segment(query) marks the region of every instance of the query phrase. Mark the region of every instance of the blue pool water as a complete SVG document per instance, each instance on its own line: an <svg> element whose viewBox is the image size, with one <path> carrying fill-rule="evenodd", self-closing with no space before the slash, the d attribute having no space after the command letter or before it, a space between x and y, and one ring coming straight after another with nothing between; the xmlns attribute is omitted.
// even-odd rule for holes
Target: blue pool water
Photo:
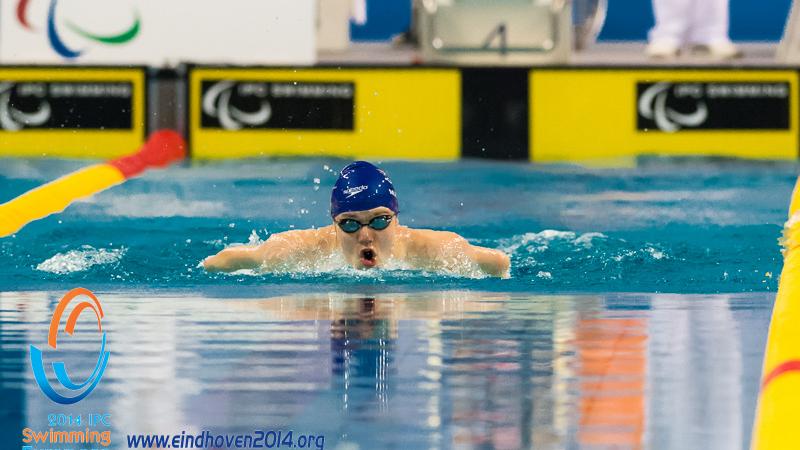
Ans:
<svg viewBox="0 0 800 450"><path fill-rule="evenodd" d="M779 239L798 166L786 164L646 160L632 169L593 169L482 162L432 163L386 162L400 197L401 221L407 225L457 231L474 243L506 250L512 256L512 278L505 280L419 272L337 270L273 274L207 274L196 266L202 258L234 243L257 242L272 232L327 224L329 189L341 160L271 160L188 165L153 172L95 196L0 242L0 448L20 448L23 429L48 430L48 414L111 414L112 448L127 448L127 436L143 433L232 434L274 429L324 437L324 448L353 449L386 448L659 448L748 448L769 319L781 265ZM30 344L45 348L50 317L62 294L78 285L95 291L103 304L110 361L102 381L88 398L70 407L54 404L36 387L28 358ZM0 162L0 202L81 166L82 162L9 160ZM57 351L44 350L46 361L64 360L74 381L90 375L100 343L90 314L81 316L74 336L62 336Z"/></svg>
<svg viewBox="0 0 800 450"><path fill-rule="evenodd" d="M653 292L694 293L775 291L781 264L778 242L797 168L790 164L721 163L684 164L655 161L638 169L594 170L565 167L544 168L521 164L476 162L444 163L385 163L400 196L401 222L409 226L454 230L474 243L506 250L512 256L511 280L478 279L427 273L334 271L311 273L249 275L208 275L196 267L200 260L230 244L267 239L268 233L328 224L329 190L344 160L280 160L187 165L145 175L70 207L66 212L31 224L12 238L0 239L0 290L63 289L65 285L81 284L94 289L164 289L230 292L230 286L267 296L279 293L344 291L367 286L398 290L465 289L536 292ZM86 163L9 160L0 164L0 202L8 199Z"/></svg>

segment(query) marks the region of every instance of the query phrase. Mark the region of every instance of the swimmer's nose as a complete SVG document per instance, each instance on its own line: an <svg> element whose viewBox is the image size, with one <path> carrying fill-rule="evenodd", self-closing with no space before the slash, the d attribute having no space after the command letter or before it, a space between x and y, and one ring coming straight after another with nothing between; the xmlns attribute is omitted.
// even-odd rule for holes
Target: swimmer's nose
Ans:
<svg viewBox="0 0 800 450"><path fill-rule="evenodd" d="M367 246L373 242L373 238L371 230L367 227L362 227L358 233L358 240L360 244Z"/></svg>

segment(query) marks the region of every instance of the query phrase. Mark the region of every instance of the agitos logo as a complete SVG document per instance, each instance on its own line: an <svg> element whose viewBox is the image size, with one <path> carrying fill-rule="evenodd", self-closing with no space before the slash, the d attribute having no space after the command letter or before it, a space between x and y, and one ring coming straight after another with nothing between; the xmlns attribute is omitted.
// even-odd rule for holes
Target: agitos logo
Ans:
<svg viewBox="0 0 800 450"><path fill-rule="evenodd" d="M231 130L236 130L241 129L243 125L252 126L256 126L264 124L269 120L272 115L272 111L271 106L268 100L262 100L259 110L251 113L242 111L231 104L231 99L232 93L237 84L233 81L227 80L223 80L213 85L204 95L202 102L203 112L212 117L216 117L224 129Z"/></svg>
<svg viewBox="0 0 800 450"><path fill-rule="evenodd" d="M103 310L97 297L90 291L84 288L75 288L67 293L58 304L51 320L48 336L48 345L53 349L57 349L57 339L61 319L70 303L76 298L82 296L88 297L91 301L83 300L75 305L68 317L65 328L66 334L73 335L77 319L85 309L90 308L95 314L97 318L98 331L102 334L101 347L97 362L93 371L87 379L80 383L73 382L67 373L64 362L53 362L52 367L59 383L67 390L77 392L75 396L66 396L59 393L53 388L47 378L45 370L42 351L34 345L30 345L30 354L31 364L35 379L40 389L52 400L61 404L72 404L81 400L90 394L98 384L103 375L109 359L109 352L105 350L106 346L106 334L102 329L101 320L103 316Z"/></svg>
<svg viewBox="0 0 800 450"><path fill-rule="evenodd" d="M45 100L41 101L36 111L31 113L27 113L13 106L11 100L12 91L14 87L14 83L10 82L0 82L0 128L9 131L17 131L21 129L25 126L40 126L47 122L51 116L51 105Z"/></svg>
<svg viewBox="0 0 800 450"><path fill-rule="evenodd" d="M107 35L102 35L93 33L69 21L66 21L66 27L72 32L87 40L106 45L115 45L124 44L135 38L138 34L140 30L140 19L138 11L134 11L134 19L132 24L125 30L119 33ZM58 28L56 18L57 0L50 0L47 17L47 35L51 46L56 53L65 58L73 59L81 55L85 50L72 49L66 45ZM31 0L19 0L16 11L17 19L21 26L30 31L36 31L32 25L28 22L28 6Z"/></svg>

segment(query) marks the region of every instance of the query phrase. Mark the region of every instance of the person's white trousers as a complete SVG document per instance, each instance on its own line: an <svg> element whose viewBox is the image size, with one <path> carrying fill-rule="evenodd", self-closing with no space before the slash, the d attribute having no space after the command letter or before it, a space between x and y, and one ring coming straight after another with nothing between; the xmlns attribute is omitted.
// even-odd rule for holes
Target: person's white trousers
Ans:
<svg viewBox="0 0 800 450"><path fill-rule="evenodd" d="M654 13L656 21L655 27L650 31L649 42L669 42L675 45L688 44L709 44L723 42L729 42L728 30L729 22L729 0L653 0Z"/></svg>

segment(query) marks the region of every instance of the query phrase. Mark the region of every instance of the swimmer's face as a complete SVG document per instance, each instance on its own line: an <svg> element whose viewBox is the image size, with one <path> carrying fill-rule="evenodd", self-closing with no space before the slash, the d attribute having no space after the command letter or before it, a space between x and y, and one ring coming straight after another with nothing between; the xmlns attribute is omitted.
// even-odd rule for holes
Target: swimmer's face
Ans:
<svg viewBox="0 0 800 450"><path fill-rule="evenodd" d="M346 260L353 267L361 269L376 267L386 263L387 258L391 257L398 225L396 214L386 207L379 207L370 210L341 213L334 218L334 226L339 244ZM382 216L390 216L391 220L386 228L382 230L376 230L367 225L362 226L357 231L350 233L344 232L338 223L348 219L354 220L362 224L367 224L372 220Z"/></svg>

